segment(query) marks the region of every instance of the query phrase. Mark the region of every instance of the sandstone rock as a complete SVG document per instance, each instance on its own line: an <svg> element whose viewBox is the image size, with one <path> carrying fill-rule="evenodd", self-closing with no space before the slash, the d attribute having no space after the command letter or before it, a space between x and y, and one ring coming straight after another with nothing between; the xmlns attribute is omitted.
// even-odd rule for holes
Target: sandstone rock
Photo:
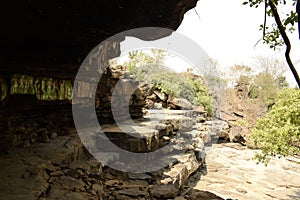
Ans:
<svg viewBox="0 0 300 200"><path fill-rule="evenodd" d="M178 189L176 189L174 185L154 185L149 188L149 191L152 197L161 198L174 198L176 197L178 193Z"/></svg>
<svg viewBox="0 0 300 200"><path fill-rule="evenodd" d="M161 100L165 102L166 101L168 100L168 95L165 93L157 90L156 89L153 93Z"/></svg>
<svg viewBox="0 0 300 200"><path fill-rule="evenodd" d="M85 184L82 180L73 178L68 176L62 176L58 178L53 182L53 184L52 188L58 189L61 190L67 190L80 192L85 190Z"/></svg>
<svg viewBox="0 0 300 200"><path fill-rule="evenodd" d="M203 106L194 106L192 107L193 109L194 110L198 113L203 115L205 118L207 115L207 114Z"/></svg>
<svg viewBox="0 0 300 200"><path fill-rule="evenodd" d="M220 132L219 139L224 140L229 142L230 141L229 132L230 131L223 130Z"/></svg>
<svg viewBox="0 0 300 200"><path fill-rule="evenodd" d="M150 180L146 180L130 179L130 180L122 182L121 188L124 189L135 189L144 190L148 190L149 185L148 181Z"/></svg>
<svg viewBox="0 0 300 200"><path fill-rule="evenodd" d="M194 150L195 156L198 162L203 163L205 162L206 153L205 152L203 149L199 149L197 148Z"/></svg>
<svg viewBox="0 0 300 200"><path fill-rule="evenodd" d="M99 194L99 196L102 192L103 194L103 185L97 184L93 184L92 186L92 190L96 192L96 194Z"/></svg>
<svg viewBox="0 0 300 200"><path fill-rule="evenodd" d="M84 160L77 160L73 161L73 162L69 164L69 168L72 169L76 170L80 169L88 173L92 172L91 171L91 168L88 162Z"/></svg>
<svg viewBox="0 0 300 200"><path fill-rule="evenodd" d="M157 96L154 94L152 94L146 97L146 98L153 101L154 102L158 101L157 100Z"/></svg>
<svg viewBox="0 0 300 200"><path fill-rule="evenodd" d="M184 200L188 199L182 196L177 196L177 198L176 196L174 200Z"/></svg>
<svg viewBox="0 0 300 200"><path fill-rule="evenodd" d="M81 141L78 136L60 136L60 140L52 140L51 143L46 144L40 143L38 143L31 147L33 151L34 150L37 151L44 159L49 160L54 164L60 165L70 163L75 160L79 159L84 155L83 148Z"/></svg>
<svg viewBox="0 0 300 200"><path fill-rule="evenodd" d="M173 99L169 99L168 102L169 104L173 104L174 105L179 109L187 110L191 110L192 109L192 105L188 100L181 98L171 98Z"/></svg>
<svg viewBox="0 0 300 200"><path fill-rule="evenodd" d="M150 109L154 109L154 102L150 99L146 99L145 102L146 106L145 104L145 108Z"/></svg>
<svg viewBox="0 0 300 200"><path fill-rule="evenodd" d="M166 141L170 141L170 137L167 136L163 136L163 140Z"/></svg>
<svg viewBox="0 0 300 200"><path fill-rule="evenodd" d="M193 145L196 150L196 148L202 150L203 152L204 148L204 143L202 139L198 137L197 137L193 139Z"/></svg>
<svg viewBox="0 0 300 200"><path fill-rule="evenodd" d="M179 163L175 164L171 169L163 173L167 177L161 180L160 179L160 183L170 183L170 179L172 180L171 182L172 186L173 186L178 189L182 187L183 185L187 180L189 176L199 168L200 164L197 160L194 153L187 153L189 154L179 155L177 159Z"/></svg>
<svg viewBox="0 0 300 200"><path fill-rule="evenodd" d="M30 164L30 162L26 162L27 153L27 149L19 153L13 152L5 157L1 157L0 162L1 169L0 172L0 179L3 181L0 181L1 195L1 199L36 199L46 193L47 188L48 190L49 184L47 181L49 177L45 170L40 168L40 165L35 166ZM42 158L35 157L36 163L42 164L43 162ZM21 160L25 160L24 162Z"/></svg>
<svg viewBox="0 0 300 200"><path fill-rule="evenodd" d="M87 162L89 165L91 169L91 175L94 176L99 176L101 175L103 170L102 171L102 166L100 162L99 162L95 159L90 159L92 160L88 160Z"/></svg>
<svg viewBox="0 0 300 200"><path fill-rule="evenodd" d="M48 143L50 140L47 134L43 134L43 135L39 137L39 141L44 143Z"/></svg>
<svg viewBox="0 0 300 200"><path fill-rule="evenodd" d="M244 144L246 142L242 135L241 135L235 127L234 126L231 130L230 128L229 134L229 138L231 142L238 143L242 143Z"/></svg>
<svg viewBox="0 0 300 200"><path fill-rule="evenodd" d="M111 186L120 184L120 181L116 180L108 180L104 183L106 186L110 186L111 188Z"/></svg>
<svg viewBox="0 0 300 200"><path fill-rule="evenodd" d="M135 173L129 173L128 176L130 179L137 180L144 180L149 182L149 180L150 182L152 178L151 176L147 174L145 174L137 173L139 174Z"/></svg>
<svg viewBox="0 0 300 200"><path fill-rule="evenodd" d="M52 177L59 177L64 175L65 174L61 171L53 171L55 172L51 172L50 175Z"/></svg>
<svg viewBox="0 0 300 200"><path fill-rule="evenodd" d="M134 198L140 197L144 197L149 196L147 191L145 191L137 189L123 189L125 190L121 190L114 192L119 195L124 195Z"/></svg>
<svg viewBox="0 0 300 200"><path fill-rule="evenodd" d="M241 188L237 188L236 191L240 192L238 193L246 194L248 192L246 190Z"/></svg>
<svg viewBox="0 0 300 200"><path fill-rule="evenodd" d="M197 123L202 123L206 122L206 118L202 116L199 116L197 119Z"/></svg>
<svg viewBox="0 0 300 200"><path fill-rule="evenodd" d="M197 123L196 126L197 126L197 130L202 131L206 131L207 130L207 126L201 123Z"/></svg>
<svg viewBox="0 0 300 200"><path fill-rule="evenodd" d="M197 199L202 200L200 199L207 200L224 200L224 199L208 191L193 190L190 196L191 196L192 199L199 200Z"/></svg>
<svg viewBox="0 0 300 200"><path fill-rule="evenodd" d="M94 153L95 158L100 161L101 161L101 164L104 165L109 164L107 163L112 162L118 160L119 160L119 155L118 153L110 152L96 152L98 153Z"/></svg>
<svg viewBox="0 0 300 200"><path fill-rule="evenodd" d="M50 134L49 138L51 139L55 139L56 138L58 134L54 132Z"/></svg>
<svg viewBox="0 0 300 200"><path fill-rule="evenodd" d="M211 142L211 136L209 132L207 131L202 131L204 132L200 132L200 136L202 139L205 145L206 144L207 144Z"/></svg>
<svg viewBox="0 0 300 200"><path fill-rule="evenodd" d="M153 108L154 109L162 109L163 107L164 106L160 103L154 103Z"/></svg>
<svg viewBox="0 0 300 200"><path fill-rule="evenodd" d="M98 199L98 197L96 195L94 196L85 192L77 192L68 190L52 189L51 189L49 193L49 194L46 199L57 199L72 200L74 199L79 200L94 199Z"/></svg>

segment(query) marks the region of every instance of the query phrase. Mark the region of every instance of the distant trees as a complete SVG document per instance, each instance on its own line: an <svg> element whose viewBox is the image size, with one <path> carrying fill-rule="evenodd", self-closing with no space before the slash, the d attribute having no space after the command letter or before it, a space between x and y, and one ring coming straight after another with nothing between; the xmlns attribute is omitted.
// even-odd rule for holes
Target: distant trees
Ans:
<svg viewBox="0 0 300 200"><path fill-rule="evenodd" d="M257 68L261 69L261 72L256 75L253 77L253 81L249 92L249 96L252 98L259 98L262 102L268 106L272 105L277 97L281 88L288 87L288 84L285 77L283 75L286 70L285 64L277 59L272 57L269 57L259 56L257 57L256 58L256 64Z"/></svg>
<svg viewBox="0 0 300 200"><path fill-rule="evenodd" d="M269 73L265 72L262 72L257 75L254 78L250 93L249 94L250 97L259 98L262 102L268 106L269 105L273 104L275 100L278 96L279 88L279 86L273 76Z"/></svg>
<svg viewBox="0 0 300 200"><path fill-rule="evenodd" d="M286 70L285 64L277 59L272 57L258 56L255 59L255 64L256 74L251 67L243 65L236 65L230 68L229 76L231 79L231 83L233 83L237 96L244 101L245 105L248 103L247 98L257 98L267 106L273 104L278 95L279 89L283 88L288 87L288 84L285 77L284 78L284 73Z"/></svg>
<svg viewBox="0 0 300 200"><path fill-rule="evenodd" d="M287 70L286 64L282 61L274 57L260 55L255 57L255 67L262 70L262 72L270 74L273 78L275 80L283 75Z"/></svg>

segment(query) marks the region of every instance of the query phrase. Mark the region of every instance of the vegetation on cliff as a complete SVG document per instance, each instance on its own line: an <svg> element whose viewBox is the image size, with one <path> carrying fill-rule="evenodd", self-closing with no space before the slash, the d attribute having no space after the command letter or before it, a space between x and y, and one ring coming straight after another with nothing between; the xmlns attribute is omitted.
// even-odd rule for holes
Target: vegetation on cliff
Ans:
<svg viewBox="0 0 300 200"><path fill-rule="evenodd" d="M178 98L184 98L191 102L194 105L203 106L206 111L211 114L213 110L212 100L208 89L205 85L201 77L194 74L190 71L182 73L177 73L172 69L169 68L164 65L164 60L168 55L164 50L158 49L152 49L149 53L141 51L135 51L129 53L129 60L123 64L135 75L138 80L149 82L162 92L170 96Z"/></svg>

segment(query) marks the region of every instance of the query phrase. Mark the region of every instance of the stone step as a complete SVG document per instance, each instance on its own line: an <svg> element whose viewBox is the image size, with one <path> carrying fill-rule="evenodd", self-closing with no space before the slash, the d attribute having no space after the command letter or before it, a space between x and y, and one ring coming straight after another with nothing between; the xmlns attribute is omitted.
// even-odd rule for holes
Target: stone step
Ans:
<svg viewBox="0 0 300 200"><path fill-rule="evenodd" d="M180 115L174 115L156 114L152 114L154 115L145 116L145 119L157 121L159 121L159 123L170 124L174 125L173 126L173 130L176 131L180 130L178 129L185 130L191 130L193 129L193 125L195 125L196 121L195 119L188 117Z"/></svg>
<svg viewBox="0 0 300 200"><path fill-rule="evenodd" d="M152 121L146 121L138 123L138 125L152 129L158 130L159 132L159 138L162 138L164 136L169 136L173 134L173 128L172 124L169 124L161 123L158 121L154 121L150 120Z"/></svg>
<svg viewBox="0 0 300 200"><path fill-rule="evenodd" d="M156 198L174 198L178 195L179 190L185 183L188 179L190 175L196 171L202 165L202 161L199 162L196 157L194 152L190 152L182 155L178 155L177 160L178 162L169 169L164 172L162 177L158 182L157 184L153 185L151 185L149 190L151 195L152 196Z"/></svg>
<svg viewBox="0 0 300 200"><path fill-rule="evenodd" d="M159 147L159 133L157 130L148 128L147 127L137 126L121 125L121 127L116 126L114 125L110 125L112 126L108 126L102 127L105 134L113 143L119 147L129 151L139 153L153 151L157 150ZM105 146L101 145L97 145L98 150L110 151ZM104 135L99 134L97 138L98 140L103 138Z"/></svg>
<svg viewBox="0 0 300 200"><path fill-rule="evenodd" d="M160 114L165 115L179 115L186 116L190 117L199 115L199 112L194 110L174 110L158 109L151 109L147 110L147 115L153 115L157 114L162 115Z"/></svg>

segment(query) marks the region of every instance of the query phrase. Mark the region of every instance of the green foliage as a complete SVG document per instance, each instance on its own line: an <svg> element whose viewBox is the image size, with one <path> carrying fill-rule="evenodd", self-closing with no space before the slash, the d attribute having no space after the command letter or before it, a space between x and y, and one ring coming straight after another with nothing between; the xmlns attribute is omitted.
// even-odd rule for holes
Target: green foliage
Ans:
<svg viewBox="0 0 300 200"><path fill-rule="evenodd" d="M210 95L208 90L205 86L201 84L199 79L192 78L192 75L179 76L175 73L169 70L159 69L161 70L156 70L156 73L151 73L149 78L149 82L155 85L159 89L169 95L176 97L185 98L195 105L202 105L209 114L211 114L213 109Z"/></svg>
<svg viewBox="0 0 300 200"><path fill-rule="evenodd" d="M256 98L258 98L260 94L260 88L259 87L252 84L251 84L249 88L249 91L248 96L253 99Z"/></svg>
<svg viewBox="0 0 300 200"><path fill-rule="evenodd" d="M287 82L286 77L282 76L280 76L275 80L279 88L288 88L289 87L289 83Z"/></svg>
<svg viewBox="0 0 300 200"><path fill-rule="evenodd" d="M250 77L246 76L242 76L244 75L240 76L238 80L236 82L235 89L241 93L244 99L245 98L248 96L250 83L251 79Z"/></svg>
<svg viewBox="0 0 300 200"><path fill-rule="evenodd" d="M135 70L138 66L139 65L144 64L142 65L146 65L150 63L152 64L154 63L154 59L152 57L141 51L132 51L130 52L129 52L128 56L130 60L130 61L125 64L128 68L128 70L132 71Z"/></svg>
<svg viewBox="0 0 300 200"><path fill-rule="evenodd" d="M252 140L256 146L262 150L262 153L257 153L255 157L258 161L267 164L270 156L287 156L296 154L300 154L300 90L296 89L283 89L271 110L264 118L259 119L257 123L251 131L250 139Z"/></svg>
<svg viewBox="0 0 300 200"><path fill-rule="evenodd" d="M270 48L274 49L275 50L279 47L284 45L284 43L282 39L277 25L272 24L270 25L266 23L260 25L260 30L264 32L264 43L268 44ZM248 0L244 2L243 1L243 5L248 5L251 7L257 8L259 5L263 4L266 8L266 15L269 17L274 17L272 11L270 7L269 1L272 1L275 5L276 7L283 6L281 7L293 6L293 8L296 4L297 0L288 1L284 0L264 0ZM286 13L284 13L285 18L282 19L282 23L284 27L284 29L290 32L292 32L295 30L294 26L298 20L297 16L296 9L293 9Z"/></svg>
<svg viewBox="0 0 300 200"><path fill-rule="evenodd" d="M236 81L242 76L251 78L252 68L248 66L244 65L235 65L231 67L230 66L230 70L229 74L231 78L232 78L234 82L235 80L235 83L237 83Z"/></svg>
<svg viewBox="0 0 300 200"><path fill-rule="evenodd" d="M171 96L176 97L185 98L195 105L202 105L209 114L211 114L213 109L212 102L208 89L201 83L201 79L190 72L181 74L176 73L173 71L161 65L166 55L164 51L156 49L157 50L152 50L150 55L144 52L138 51L129 53L129 58L130 60L123 65L127 65L129 70L136 76L138 80L145 81L152 83L155 87L159 89L163 92Z"/></svg>
<svg viewBox="0 0 300 200"><path fill-rule="evenodd" d="M15 74L11 75L11 83L10 94L32 94L36 95L37 99L40 100L46 101L63 100L70 100L72 99L73 91L73 85L71 80L66 80L56 79L48 77L34 77L22 74Z"/></svg>
<svg viewBox="0 0 300 200"><path fill-rule="evenodd" d="M253 85L257 87L255 87L257 97L264 103L267 105L273 104L276 98L278 97L279 87L278 85L271 74L265 72L261 72L263 73L260 73L254 78Z"/></svg>

